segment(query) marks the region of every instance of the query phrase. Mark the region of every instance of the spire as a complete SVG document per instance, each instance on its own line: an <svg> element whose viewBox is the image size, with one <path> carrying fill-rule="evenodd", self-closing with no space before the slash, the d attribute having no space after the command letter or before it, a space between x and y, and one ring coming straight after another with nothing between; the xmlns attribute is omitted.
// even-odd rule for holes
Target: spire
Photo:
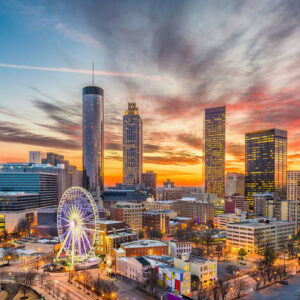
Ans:
<svg viewBox="0 0 300 300"><path fill-rule="evenodd" d="M92 85L94 85L94 61L92 64Z"/></svg>

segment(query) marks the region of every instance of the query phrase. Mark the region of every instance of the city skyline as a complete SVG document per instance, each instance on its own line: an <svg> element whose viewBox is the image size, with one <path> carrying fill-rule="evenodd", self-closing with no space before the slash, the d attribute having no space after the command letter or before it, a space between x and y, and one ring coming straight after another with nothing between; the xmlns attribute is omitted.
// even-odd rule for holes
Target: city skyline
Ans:
<svg viewBox="0 0 300 300"><path fill-rule="evenodd" d="M144 122L144 171L153 170L157 175L159 185L168 177L178 185L202 185L202 150L203 114L205 108L226 105L227 116L226 125L226 171L244 173L244 149L245 132L278 128L288 131L288 170L300 168L300 142L299 127L300 123L299 62L299 22L296 12L300 10L296 1L265 1L259 5L256 1L235 2L229 7L216 2L195 4L178 1L158 5L156 1L151 4L133 2L116 6L101 2L101 10L96 8L101 17L77 1L71 13L68 9L70 2L35 5L34 1L25 3L15 0L13 4L1 2L1 27L6 29L1 36L2 42L0 69L1 82L0 127L0 162L28 161L28 150L60 153L73 164L81 168L81 87L91 84L91 64L95 61L95 84L105 88L105 186L122 181L122 115L129 102L136 102ZM257 25L252 28L253 18Z"/></svg>

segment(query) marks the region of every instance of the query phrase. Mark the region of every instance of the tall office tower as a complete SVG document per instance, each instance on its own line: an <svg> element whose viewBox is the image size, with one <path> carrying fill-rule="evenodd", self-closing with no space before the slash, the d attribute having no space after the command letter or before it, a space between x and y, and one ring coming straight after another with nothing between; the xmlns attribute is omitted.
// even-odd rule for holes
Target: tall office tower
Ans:
<svg viewBox="0 0 300 300"><path fill-rule="evenodd" d="M157 181L157 174L152 171L147 171L144 173L142 173L142 183L146 186L144 187L148 187L154 198L155 199L156 199L156 195Z"/></svg>
<svg viewBox="0 0 300 300"><path fill-rule="evenodd" d="M49 164L55 166L59 164L65 163L64 158L64 156L56 153L50 152L48 152L45 158L42 159L42 163L45 164Z"/></svg>
<svg viewBox="0 0 300 300"><path fill-rule="evenodd" d="M245 137L245 167L246 171L245 180L245 200L248 201L250 210L253 210L254 206L253 199L253 194L268 192L274 193L282 199L286 199L286 186L287 182L286 178L287 168L287 132L283 130L273 129L265 130L247 133Z"/></svg>
<svg viewBox="0 0 300 300"><path fill-rule="evenodd" d="M298 199L300 202L300 170L290 170L288 171L287 172L287 200L297 201Z"/></svg>
<svg viewBox="0 0 300 300"><path fill-rule="evenodd" d="M241 173L228 172L226 175L226 182L225 195L227 196L231 196L234 194L238 194L242 196L244 195L244 189L245 179L245 175Z"/></svg>
<svg viewBox="0 0 300 300"><path fill-rule="evenodd" d="M104 173L104 91L101 87L93 86L87 86L83 88L83 104L82 102L83 128L83 186L99 199L103 191Z"/></svg>
<svg viewBox="0 0 300 300"><path fill-rule="evenodd" d="M204 169L205 187L205 193L211 193L216 194L220 197L224 197L225 193L225 138L226 116L226 106L210 108L205 109L204 132L204 155L205 165Z"/></svg>
<svg viewBox="0 0 300 300"><path fill-rule="evenodd" d="M40 151L29 151L29 163L41 164L42 162L42 158L43 160L46 156L46 154Z"/></svg>
<svg viewBox="0 0 300 300"><path fill-rule="evenodd" d="M126 110L123 119L123 183L128 187L134 187L139 184L141 184L141 176L143 169L143 124L139 114L135 103L128 103L128 110Z"/></svg>

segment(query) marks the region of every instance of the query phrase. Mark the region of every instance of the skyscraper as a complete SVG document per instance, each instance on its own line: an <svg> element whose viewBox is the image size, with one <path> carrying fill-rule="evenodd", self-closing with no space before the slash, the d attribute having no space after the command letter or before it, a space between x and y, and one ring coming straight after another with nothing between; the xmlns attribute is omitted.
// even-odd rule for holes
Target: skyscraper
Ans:
<svg viewBox="0 0 300 300"><path fill-rule="evenodd" d="M298 199L300 202L300 170L288 170L287 173L287 200L297 201Z"/></svg>
<svg viewBox="0 0 300 300"><path fill-rule="evenodd" d="M104 171L103 164L104 166L104 91L101 87L93 86L87 86L83 88L83 104L82 102L83 127L83 186L95 196L99 197L103 191Z"/></svg>
<svg viewBox="0 0 300 300"><path fill-rule="evenodd" d="M225 138L226 116L226 106L210 108L205 109L204 132L204 155L205 165L204 169L205 187L205 193L211 193L216 194L220 197L224 197L225 193Z"/></svg>
<svg viewBox="0 0 300 300"><path fill-rule="evenodd" d="M138 184L141 184L141 176L143 169L143 124L139 114L135 103L128 103L128 110L126 110L123 119L123 183L128 187L134 187Z"/></svg>
<svg viewBox="0 0 300 300"><path fill-rule="evenodd" d="M273 129L265 130L247 133L245 137L245 162L246 166L245 187L245 200L249 202L249 206L252 211L254 207L253 198L253 193L259 193L270 192L284 199L286 198L286 186L287 182L286 178L287 168L287 132L283 130Z"/></svg>
<svg viewBox="0 0 300 300"><path fill-rule="evenodd" d="M244 195L245 187L244 189L245 179L245 175L241 173L229 172L226 175L226 182L225 195L227 196L231 196L234 194L238 194L242 196Z"/></svg>

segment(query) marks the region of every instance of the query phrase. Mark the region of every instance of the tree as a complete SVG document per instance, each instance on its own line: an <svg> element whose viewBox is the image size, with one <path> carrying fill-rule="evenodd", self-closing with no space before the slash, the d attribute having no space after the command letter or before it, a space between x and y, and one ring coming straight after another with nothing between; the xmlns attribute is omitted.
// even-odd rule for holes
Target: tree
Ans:
<svg viewBox="0 0 300 300"><path fill-rule="evenodd" d="M197 296L197 298L195 299L200 300L208 300L210 298L209 295L209 290L203 287L201 283L198 287Z"/></svg>
<svg viewBox="0 0 300 300"><path fill-rule="evenodd" d="M19 237L23 234L25 234L25 236L29 234L30 228L30 223L29 221L25 219L21 219L17 224L14 231L16 232Z"/></svg>
<svg viewBox="0 0 300 300"><path fill-rule="evenodd" d="M299 229L296 235L295 238L297 241L300 241L300 230Z"/></svg>
<svg viewBox="0 0 300 300"><path fill-rule="evenodd" d="M216 247L217 256L218 260L222 257L223 253L223 248L222 243L218 243Z"/></svg>
<svg viewBox="0 0 300 300"><path fill-rule="evenodd" d="M212 240L212 235L213 235L211 230L207 230L204 232L203 239L203 240L206 245L206 250L208 254L210 251L210 247L212 243L213 239Z"/></svg>
<svg viewBox="0 0 300 300"><path fill-rule="evenodd" d="M39 274L40 282L40 283L42 287L45 280L48 275L48 273L44 272L43 272Z"/></svg>
<svg viewBox="0 0 300 300"><path fill-rule="evenodd" d="M155 269L151 269L149 278L146 281L146 287L147 291L148 291L154 296L156 294L157 288L158 279L158 275Z"/></svg>
<svg viewBox="0 0 300 300"><path fill-rule="evenodd" d="M270 247L266 247L265 251L264 252L264 259L263 261L266 266L271 266L273 265L276 258L276 255L274 249Z"/></svg>
<svg viewBox="0 0 300 300"><path fill-rule="evenodd" d="M289 240L288 245L287 243L288 256L289 258L293 258L295 255L295 247L294 240Z"/></svg>
<svg viewBox="0 0 300 300"><path fill-rule="evenodd" d="M192 290L198 290L199 284L200 282L199 277L193 274L191 276L191 286Z"/></svg>
<svg viewBox="0 0 300 300"><path fill-rule="evenodd" d="M144 239L145 235L143 231L141 229L138 234L138 238L140 239Z"/></svg>
<svg viewBox="0 0 300 300"><path fill-rule="evenodd" d="M216 282L215 284L211 286L210 290L214 300L218 300L220 292L220 287L221 289L219 282Z"/></svg>
<svg viewBox="0 0 300 300"><path fill-rule="evenodd" d="M238 298L240 298L243 292L247 290L248 286L246 282L246 281L241 278L237 278L233 280L234 289L235 289L237 299Z"/></svg>
<svg viewBox="0 0 300 300"><path fill-rule="evenodd" d="M36 273L31 271L26 271L28 272L19 272L14 275L14 279L15 281L20 287L23 293L23 297L25 298L27 290L31 287L33 283L36 276Z"/></svg>
<svg viewBox="0 0 300 300"><path fill-rule="evenodd" d="M247 251L245 249L241 248L240 248L238 252L238 256L242 259L245 259L243 258L247 255Z"/></svg>
<svg viewBox="0 0 300 300"><path fill-rule="evenodd" d="M162 232L161 232L157 230L150 230L148 233L148 234L151 240L152 239L157 239L155 238L161 239L163 236Z"/></svg>
<svg viewBox="0 0 300 300"><path fill-rule="evenodd" d="M226 296L228 293L230 289L230 283L229 281L219 280L219 284L220 288L219 286L220 293L222 300L225 300Z"/></svg>

